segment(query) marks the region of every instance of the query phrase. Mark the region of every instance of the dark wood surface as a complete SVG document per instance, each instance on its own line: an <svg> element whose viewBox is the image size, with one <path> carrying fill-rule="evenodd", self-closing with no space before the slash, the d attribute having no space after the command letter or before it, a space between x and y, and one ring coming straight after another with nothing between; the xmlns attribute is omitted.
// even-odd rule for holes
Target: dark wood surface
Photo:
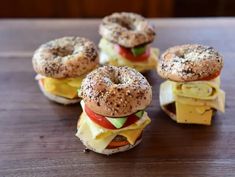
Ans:
<svg viewBox="0 0 235 177"><path fill-rule="evenodd" d="M22 176L26 177L39 176L57 177L62 176L104 177L139 176L209 177L217 176L222 177L235 176L235 78L235 19L180 19L176 20L168 19L163 20L157 19L151 21L156 24L158 36L153 46L159 47L162 51L171 46L186 43L199 43L214 46L225 56L225 64L222 75L222 87L226 92L226 114L219 113L214 117L212 126L183 125L177 124L170 119L160 110L158 98L159 85L163 80L158 77L155 71L151 71L145 75L153 87L154 94L152 103L147 110L153 122L145 130L142 144L130 151L110 156L104 156L91 152L87 153L83 152L84 147L74 135L76 131L76 123L81 110L80 105L68 106L62 106L48 101L41 93L34 79L35 74L31 65L32 53L40 44L57 37L72 35L77 35L89 38L97 43L100 37L97 31L100 20L19 20L0 20L0 142L0 176Z"/></svg>

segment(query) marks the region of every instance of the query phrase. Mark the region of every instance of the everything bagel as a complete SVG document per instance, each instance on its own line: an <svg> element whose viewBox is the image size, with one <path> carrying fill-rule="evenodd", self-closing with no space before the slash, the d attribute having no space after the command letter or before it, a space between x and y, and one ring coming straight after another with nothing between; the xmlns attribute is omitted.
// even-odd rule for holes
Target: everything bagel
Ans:
<svg viewBox="0 0 235 177"><path fill-rule="evenodd" d="M148 82L144 77L144 76L135 70L128 67L103 66L93 71L83 80L79 96L82 97L86 105L96 113L106 116L115 117L119 117L129 115L141 110L145 109L150 103L152 98L152 92L151 87Z"/></svg>
<svg viewBox="0 0 235 177"><path fill-rule="evenodd" d="M71 77L76 77L84 74L95 68L98 62L98 52L96 47L94 43L90 41L85 38L77 37L64 37L62 38L56 39L48 42L40 46L35 52L32 60L33 66L35 71L40 74L47 77L51 77L59 79Z"/></svg>
<svg viewBox="0 0 235 177"><path fill-rule="evenodd" d="M166 79L171 79L169 80L180 82L184 82L200 80L211 78L218 76L223 66L223 59L221 55L212 47L195 44L177 46L170 48L163 53L157 69L160 76Z"/></svg>
<svg viewBox="0 0 235 177"><path fill-rule="evenodd" d="M187 44L168 48L162 55L157 69L160 76L167 80L160 85L159 99L160 105L164 112L172 118L177 123L194 124L210 125L212 121L212 117L215 110L223 112L225 111L225 92L220 89L220 75L223 65L223 57L212 47L195 44Z"/></svg>
<svg viewBox="0 0 235 177"><path fill-rule="evenodd" d="M118 44L125 47L130 48L147 43L149 43L153 41L155 36L155 33L153 27L141 16L137 14L133 13L127 13L123 12L121 13L114 13L111 15L104 18L102 23L100 26L99 31L100 35L101 35L108 40Z"/></svg>
<svg viewBox="0 0 235 177"><path fill-rule="evenodd" d="M63 105L78 103L80 99L77 94L77 92L80 88L82 80L84 79L87 73L94 69L98 66L98 52L96 48L95 44L87 39L80 37L64 37L57 39L53 40L41 45L35 52L32 59L33 68L37 72L37 76L35 78L38 82L40 89L47 98L58 103L65 104Z"/></svg>

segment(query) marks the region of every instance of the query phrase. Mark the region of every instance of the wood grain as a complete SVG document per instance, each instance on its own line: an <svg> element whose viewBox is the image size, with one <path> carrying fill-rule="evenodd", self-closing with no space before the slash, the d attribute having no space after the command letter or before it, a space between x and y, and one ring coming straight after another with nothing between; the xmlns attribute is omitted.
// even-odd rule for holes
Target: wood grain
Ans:
<svg viewBox="0 0 235 177"><path fill-rule="evenodd" d="M226 114L219 113L214 117L212 126L180 125L172 121L160 110L158 98L159 85L162 81L153 70L145 75L153 87L153 102L147 110L153 122L144 132L142 144L130 151L110 156L103 156L91 152L87 153L83 152L84 147L74 135L76 131L76 124L78 116L81 112L79 105L69 106L63 106L50 102L42 96L34 79L35 74L31 65L32 52L42 43L54 38L71 35L86 36L97 43L100 37L97 31L100 20L0 20L0 136L0 176L22 176L26 177L37 176L47 176L51 177L66 176L102 177L129 176L153 176L196 177L234 176L235 170L235 96L234 92L235 88L235 18L224 18L220 19L180 19L176 20L168 19L152 19L152 23L156 23L158 36L153 46L159 47L162 51L171 46L186 43L198 43L210 45L215 47L225 56L225 64L222 76L222 88L227 92Z"/></svg>

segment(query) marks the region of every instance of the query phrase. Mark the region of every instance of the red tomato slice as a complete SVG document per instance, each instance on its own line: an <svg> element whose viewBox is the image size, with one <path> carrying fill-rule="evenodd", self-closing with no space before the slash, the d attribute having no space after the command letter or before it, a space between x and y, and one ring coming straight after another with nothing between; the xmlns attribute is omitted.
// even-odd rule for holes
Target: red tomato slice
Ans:
<svg viewBox="0 0 235 177"><path fill-rule="evenodd" d="M144 51L146 52L138 56L134 56L131 51L132 50L128 49L116 44L115 47L116 51L122 56L127 59L133 62L138 62L145 61L149 58L150 54L150 47L147 47L146 51Z"/></svg>
<svg viewBox="0 0 235 177"><path fill-rule="evenodd" d="M112 149L123 146L130 144L127 140L125 141L111 141L110 144L105 148L108 149ZM140 138L141 139L142 136L142 132L140 135L136 140L137 142Z"/></svg>
<svg viewBox="0 0 235 177"><path fill-rule="evenodd" d="M101 126L108 129L118 129L108 121L105 116L101 116L101 115L95 113L91 110L85 105L85 111L88 116L92 121ZM129 115L126 122L125 123L122 128L126 127L138 121L139 119L136 115L132 114L133 115Z"/></svg>
<svg viewBox="0 0 235 177"><path fill-rule="evenodd" d="M139 119L136 115L132 114L133 115L129 115L127 120L123 126L123 127L121 128L126 127L130 125L133 124L139 120Z"/></svg>
<svg viewBox="0 0 235 177"><path fill-rule="evenodd" d="M105 117L97 114L92 111L85 105L85 111L90 119L97 124L105 128L110 129L116 129L116 127L111 124Z"/></svg>
<svg viewBox="0 0 235 177"><path fill-rule="evenodd" d="M44 85L43 79L40 79L39 81L42 85L43 87Z"/></svg>
<svg viewBox="0 0 235 177"><path fill-rule="evenodd" d="M111 141L109 145L105 148L110 149L111 149L123 146L130 144L128 141Z"/></svg>
<svg viewBox="0 0 235 177"><path fill-rule="evenodd" d="M208 77L201 79L204 80L210 80L214 79L220 75L220 71L219 71L214 74L215 75L209 76Z"/></svg>

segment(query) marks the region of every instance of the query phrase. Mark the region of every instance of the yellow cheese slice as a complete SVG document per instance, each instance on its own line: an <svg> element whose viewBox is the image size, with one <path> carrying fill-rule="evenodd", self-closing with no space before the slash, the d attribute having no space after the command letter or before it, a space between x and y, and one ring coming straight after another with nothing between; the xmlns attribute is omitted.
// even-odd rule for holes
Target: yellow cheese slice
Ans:
<svg viewBox="0 0 235 177"><path fill-rule="evenodd" d="M80 88L81 86L81 84L83 80L86 76L87 75L83 75L81 76L76 78L72 78L68 79L68 80L67 84L73 87Z"/></svg>
<svg viewBox="0 0 235 177"><path fill-rule="evenodd" d="M187 104L197 106L201 106L205 105L206 106L210 106L210 107L220 111L224 113L225 111L225 92L223 90L219 89L217 96L214 100L202 100L198 99L190 98L179 96L175 96L175 100L177 100L184 104Z"/></svg>
<svg viewBox="0 0 235 177"><path fill-rule="evenodd" d="M101 139L94 139L91 131L90 127L85 120L86 118L84 113L82 113L82 115L80 117L79 124L80 124L77 130L76 136L80 138L83 142L83 143L88 145L93 148L97 150L96 151L101 153L108 145L114 138L117 135L111 135L105 138Z"/></svg>
<svg viewBox="0 0 235 177"><path fill-rule="evenodd" d="M210 125L211 124L212 112L211 107L207 106L194 106L187 104L183 104L179 101L176 101L176 109L177 117L176 121L179 123L186 123L197 124L201 124Z"/></svg>
<svg viewBox="0 0 235 177"><path fill-rule="evenodd" d="M46 77L40 78L43 80L43 84L44 88L46 91L55 95L60 96L67 98L72 99L77 97L77 90L80 88L82 80L84 79L85 75L83 75L81 76L76 78L62 79L57 79Z"/></svg>
<svg viewBox="0 0 235 177"><path fill-rule="evenodd" d="M99 47L102 52L101 51L100 59L102 64L108 63L108 64L116 66L128 66L136 69L137 70L141 72L142 71L149 70L155 68L157 64L157 59L159 55L159 49L155 48L151 48L151 52L150 56L147 61L139 62L132 62L126 59L116 52L116 51L114 46L115 45L103 38L100 40ZM105 62L102 62L103 61Z"/></svg>
<svg viewBox="0 0 235 177"><path fill-rule="evenodd" d="M119 133L119 135L121 135L127 138L128 142L133 145L133 143L134 145L137 139L141 134L143 130L143 128L140 129L131 130L127 130Z"/></svg>

